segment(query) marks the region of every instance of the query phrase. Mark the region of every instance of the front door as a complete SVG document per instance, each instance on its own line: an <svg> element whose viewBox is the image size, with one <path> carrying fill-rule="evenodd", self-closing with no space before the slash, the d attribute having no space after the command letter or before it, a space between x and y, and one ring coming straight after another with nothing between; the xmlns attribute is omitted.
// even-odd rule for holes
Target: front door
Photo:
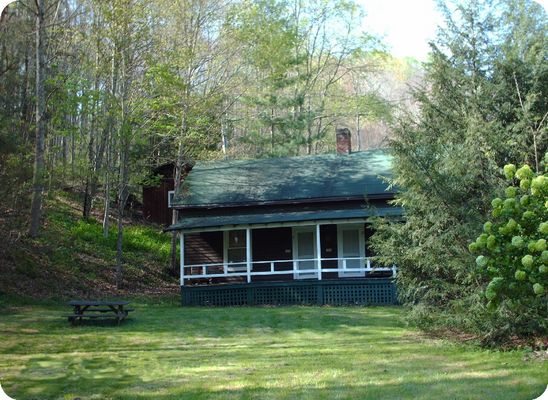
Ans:
<svg viewBox="0 0 548 400"><path fill-rule="evenodd" d="M316 230L314 226L308 227L293 227L293 249L295 269L299 271L294 274L295 279L317 278L317 264L316 259L317 255L316 248Z"/></svg>
<svg viewBox="0 0 548 400"><path fill-rule="evenodd" d="M346 271L339 271L339 277L364 276L366 272L362 271L351 271L357 269L365 267L365 249L364 228L363 224L349 224L347 225L337 225L338 256L339 257L338 266L339 270L346 266Z"/></svg>

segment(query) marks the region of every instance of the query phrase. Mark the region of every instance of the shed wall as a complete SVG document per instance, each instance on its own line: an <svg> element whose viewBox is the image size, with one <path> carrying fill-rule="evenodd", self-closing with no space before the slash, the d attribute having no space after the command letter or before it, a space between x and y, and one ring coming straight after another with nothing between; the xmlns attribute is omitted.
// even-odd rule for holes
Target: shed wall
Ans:
<svg viewBox="0 0 548 400"><path fill-rule="evenodd" d="M145 219L161 224L168 225L172 223L172 211L168 206L168 192L174 189L174 183L173 179L166 179L168 178L162 180L158 186L150 187L143 187L143 214Z"/></svg>

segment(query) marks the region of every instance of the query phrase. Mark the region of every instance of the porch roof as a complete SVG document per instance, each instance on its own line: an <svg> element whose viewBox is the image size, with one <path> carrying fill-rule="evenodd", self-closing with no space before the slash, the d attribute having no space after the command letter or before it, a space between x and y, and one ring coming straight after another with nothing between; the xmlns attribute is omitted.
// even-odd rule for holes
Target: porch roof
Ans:
<svg viewBox="0 0 548 400"><path fill-rule="evenodd" d="M294 211L284 210L273 212L242 213L227 215L211 215L184 217L179 220L179 222L167 228L166 231L188 231L211 230L214 228L224 228L242 225L249 226L266 226L274 224L282 224L295 225L299 223L319 222L353 220L359 221L374 216L401 216L404 210L400 207L385 206L387 207L363 207L347 209L303 210Z"/></svg>

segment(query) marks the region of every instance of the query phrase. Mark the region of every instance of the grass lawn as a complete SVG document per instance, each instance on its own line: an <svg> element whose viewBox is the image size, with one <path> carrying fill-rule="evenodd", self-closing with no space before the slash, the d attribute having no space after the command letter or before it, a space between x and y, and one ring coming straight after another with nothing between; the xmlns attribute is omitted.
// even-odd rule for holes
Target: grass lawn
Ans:
<svg viewBox="0 0 548 400"><path fill-rule="evenodd" d="M189 399L449 399L530 399L540 396L548 382L548 365L540 361L524 361L524 352L494 352L427 338L401 322L405 309L393 307L347 308L315 307L243 308L181 308L176 305L137 303L132 317L120 326L89 324L72 328L60 315L70 311L65 306L36 305L12 308L0 312L0 382L8 395L17 399Z"/></svg>

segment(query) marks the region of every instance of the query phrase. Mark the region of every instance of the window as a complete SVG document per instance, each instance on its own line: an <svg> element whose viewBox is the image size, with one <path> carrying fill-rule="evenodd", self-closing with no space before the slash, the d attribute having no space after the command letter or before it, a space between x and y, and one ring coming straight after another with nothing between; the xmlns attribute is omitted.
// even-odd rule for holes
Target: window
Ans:
<svg viewBox="0 0 548 400"><path fill-rule="evenodd" d="M171 208L172 206L172 204L174 196L174 190L170 190L169 192L168 190L168 208Z"/></svg>
<svg viewBox="0 0 548 400"><path fill-rule="evenodd" d="M225 264L228 264L228 272L235 272L246 271L246 253L247 249L246 244L246 230L231 230L229 231L224 231L224 260Z"/></svg>

